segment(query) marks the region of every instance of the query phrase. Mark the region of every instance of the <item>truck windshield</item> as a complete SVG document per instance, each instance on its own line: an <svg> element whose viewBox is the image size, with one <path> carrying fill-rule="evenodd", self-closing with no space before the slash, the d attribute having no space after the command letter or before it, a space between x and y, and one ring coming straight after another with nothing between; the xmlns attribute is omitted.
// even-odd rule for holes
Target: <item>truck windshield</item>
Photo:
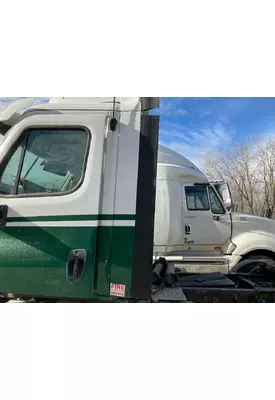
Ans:
<svg viewBox="0 0 275 400"><path fill-rule="evenodd" d="M224 214L225 212L225 210L223 206L214 189L211 186L207 189L209 189L209 194L211 209L214 214Z"/></svg>
<svg viewBox="0 0 275 400"><path fill-rule="evenodd" d="M221 186L217 184L216 186L215 184L215 187L221 197L222 198L223 198L221 188Z"/></svg>

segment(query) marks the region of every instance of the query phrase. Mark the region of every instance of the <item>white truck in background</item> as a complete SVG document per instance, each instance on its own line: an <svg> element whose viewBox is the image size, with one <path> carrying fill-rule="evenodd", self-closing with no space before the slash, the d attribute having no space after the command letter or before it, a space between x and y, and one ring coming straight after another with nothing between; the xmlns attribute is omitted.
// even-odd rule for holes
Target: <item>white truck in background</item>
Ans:
<svg viewBox="0 0 275 400"><path fill-rule="evenodd" d="M165 257L168 262L173 263L189 272L200 272L217 271L226 272L238 270L238 263L244 259L258 257L271 259L275 261L275 222L269 219L240 213L232 212L232 200L228 184L223 182L209 182L206 176L189 160L164 146L159 146L158 156L154 237L154 258ZM46 160L26 149L25 159L18 186L18 195L23 191L35 193L60 192L69 191L75 180L80 179L72 174L68 167L63 168L59 159L57 163ZM18 148L11 159L1 178L0 187L1 194L5 196L10 194L10 188L14 185L21 149ZM15 103L1 113L2 127L0 131L2 135L12 126L17 124L21 117L15 112L19 106ZM26 107L34 101L30 100L21 101L22 106ZM42 120L47 110L47 106L40 117L36 116ZM55 100L51 99L51 104L55 105ZM14 175L11 170L14 164Z"/></svg>
<svg viewBox="0 0 275 400"><path fill-rule="evenodd" d="M275 221L269 219L232 211L233 206L229 187L227 183L221 182L209 182L207 178L194 164L184 157L165 147L159 145L158 156L155 221L154 242L154 253L155 257L163 256L168 261L190 272L210 272L219 271L227 273L238 269L238 263L245 259L258 257L271 259L275 261Z"/></svg>

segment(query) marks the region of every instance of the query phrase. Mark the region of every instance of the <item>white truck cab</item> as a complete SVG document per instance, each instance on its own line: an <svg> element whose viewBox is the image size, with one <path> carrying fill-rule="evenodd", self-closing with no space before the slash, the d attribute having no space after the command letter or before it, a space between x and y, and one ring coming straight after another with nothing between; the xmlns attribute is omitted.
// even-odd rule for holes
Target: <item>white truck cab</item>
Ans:
<svg viewBox="0 0 275 400"><path fill-rule="evenodd" d="M50 298L91 299L118 297L130 299L149 299L151 294L151 276L153 245L154 206L158 135L158 117L149 116L147 111L158 106L158 98L110 98L53 98L47 104L33 105L35 99L26 99L15 101L0 114L0 294L10 293L19 295Z"/></svg>
<svg viewBox="0 0 275 400"><path fill-rule="evenodd" d="M154 251L155 256L165 256L167 260L175 263L190 272L201 272L216 271L227 272L237 270L239 260L260 255L275 260L275 221L251 215L232 212L232 203L230 189L227 183L221 182L209 182L207 178L194 164L184 157L169 149L159 145L158 160L156 201L155 224Z"/></svg>

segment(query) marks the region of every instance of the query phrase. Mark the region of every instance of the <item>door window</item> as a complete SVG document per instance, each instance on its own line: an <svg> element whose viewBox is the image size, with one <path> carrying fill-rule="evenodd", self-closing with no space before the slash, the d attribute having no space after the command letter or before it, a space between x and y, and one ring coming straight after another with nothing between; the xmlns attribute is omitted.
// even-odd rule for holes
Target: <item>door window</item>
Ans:
<svg viewBox="0 0 275 400"><path fill-rule="evenodd" d="M206 187L204 186L191 186L189 187L185 187L186 201L188 210L195 211L209 210L210 209L208 197Z"/></svg>
<svg viewBox="0 0 275 400"><path fill-rule="evenodd" d="M77 189L82 182L86 160L86 157L90 136L89 132L83 129L32 129L27 132L6 165L0 179L0 194L5 195L15 195L51 194L65 193Z"/></svg>

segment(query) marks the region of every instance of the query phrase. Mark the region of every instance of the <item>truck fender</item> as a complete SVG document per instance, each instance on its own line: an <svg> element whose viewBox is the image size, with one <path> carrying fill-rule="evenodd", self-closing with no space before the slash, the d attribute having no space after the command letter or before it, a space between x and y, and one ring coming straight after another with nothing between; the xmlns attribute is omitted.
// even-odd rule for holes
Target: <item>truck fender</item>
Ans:
<svg viewBox="0 0 275 400"><path fill-rule="evenodd" d="M275 260L275 236L264 234L260 232L247 232L233 237L232 240L236 247L232 254L232 257L235 261L231 263L231 268L235 269L237 264L249 256L254 254L259 255L266 256L271 259Z"/></svg>

